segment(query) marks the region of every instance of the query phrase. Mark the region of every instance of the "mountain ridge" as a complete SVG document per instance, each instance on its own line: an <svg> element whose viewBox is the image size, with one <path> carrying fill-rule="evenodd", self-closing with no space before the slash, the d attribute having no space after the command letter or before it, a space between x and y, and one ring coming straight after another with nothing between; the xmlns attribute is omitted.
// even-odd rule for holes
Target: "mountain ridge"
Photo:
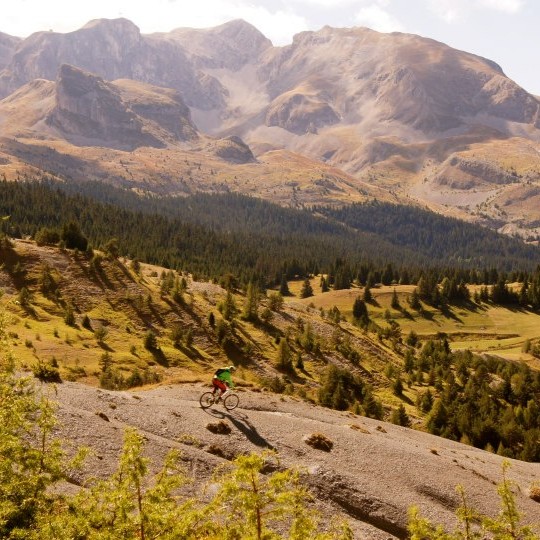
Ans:
<svg viewBox="0 0 540 540"><path fill-rule="evenodd" d="M535 208L536 195L530 200L523 200L524 186L540 186L540 101L509 79L495 62L413 34L382 34L366 28L330 28L296 34L291 44L277 48L254 27L240 19L209 29L178 28L167 33L142 34L136 25L125 19L98 19L69 34L42 32L20 41L10 40L0 77L0 135L13 136L13 127L3 120L9 100L25 84L37 79L56 80L61 64L70 64L108 82L132 80L162 89L153 93L177 92L179 107L175 114L186 118L188 133L178 130L165 140L154 132L156 117L163 122L171 115L170 102L159 111L154 99L152 118L143 119L140 130L159 138L168 167L164 166L158 184L166 183L168 192L178 191L178 178L186 176L180 163L191 160L207 164L213 174L195 174L199 190L216 183L241 192L254 193L244 180L260 173L248 164L264 164L272 179L272 188L260 181L260 196L291 204L315 204L310 190L297 189L292 200L277 193L302 176L302 183L322 163L334 168L351 189L357 192L352 201L364 200L363 192L402 202L425 204L443 214L456 216L533 240L540 236L539 213ZM24 128L24 140L18 136L17 144L52 145L80 159L80 150L69 145L69 134L44 132L40 122ZM136 144L114 140L114 148L130 150L135 166L125 180L139 181L158 172L143 139ZM96 138L92 152L113 182L119 182L116 161L124 159L107 151L107 137L100 140L105 149L99 153L100 139ZM26 169L26 163L13 162L6 156L5 174ZM343 202L335 190L319 194L330 203ZM51 160L48 170L64 176L64 168ZM36 115L36 106L29 95L26 115ZM232 153L222 149L234 141L243 141ZM176 147L178 137L193 144ZM294 156L296 171L289 170L290 156ZM220 159L229 155L233 170ZM89 165L90 178L99 178ZM182 112L179 99L190 111ZM208 135L222 142L208 142ZM198 131L199 145L192 129Z"/></svg>

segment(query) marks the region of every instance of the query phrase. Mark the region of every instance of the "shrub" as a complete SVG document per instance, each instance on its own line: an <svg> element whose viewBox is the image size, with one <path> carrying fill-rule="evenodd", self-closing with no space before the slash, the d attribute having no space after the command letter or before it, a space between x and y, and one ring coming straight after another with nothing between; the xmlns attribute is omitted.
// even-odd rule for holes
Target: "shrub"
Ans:
<svg viewBox="0 0 540 540"><path fill-rule="evenodd" d="M529 493L529 497L536 502L540 502L540 483L536 482L530 486Z"/></svg>
<svg viewBox="0 0 540 540"><path fill-rule="evenodd" d="M333 447L333 443L328 437L321 433L314 433L304 439L305 443L316 449L322 450L328 452L330 452Z"/></svg>
<svg viewBox="0 0 540 540"><path fill-rule="evenodd" d="M32 369L34 376L38 379L43 382L50 383L61 383L62 381L58 368L53 365L52 362L46 363L39 361Z"/></svg>
<svg viewBox="0 0 540 540"><path fill-rule="evenodd" d="M206 427L209 431L215 434L227 434L231 433L231 429L230 425L226 422L222 420L220 420L220 421L212 423L208 423Z"/></svg>
<svg viewBox="0 0 540 540"><path fill-rule="evenodd" d="M157 350L158 348L157 337L155 333L151 330L149 330L145 335L143 341L144 346L147 350L152 351Z"/></svg>

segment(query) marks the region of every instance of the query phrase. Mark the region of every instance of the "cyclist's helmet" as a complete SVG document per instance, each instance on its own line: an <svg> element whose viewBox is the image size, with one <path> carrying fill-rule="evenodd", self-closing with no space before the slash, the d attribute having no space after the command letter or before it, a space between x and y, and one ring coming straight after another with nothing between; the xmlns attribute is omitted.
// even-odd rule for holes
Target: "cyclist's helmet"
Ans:
<svg viewBox="0 0 540 540"><path fill-rule="evenodd" d="M235 366L231 366L228 368L230 372L236 371L234 370L236 369Z"/></svg>

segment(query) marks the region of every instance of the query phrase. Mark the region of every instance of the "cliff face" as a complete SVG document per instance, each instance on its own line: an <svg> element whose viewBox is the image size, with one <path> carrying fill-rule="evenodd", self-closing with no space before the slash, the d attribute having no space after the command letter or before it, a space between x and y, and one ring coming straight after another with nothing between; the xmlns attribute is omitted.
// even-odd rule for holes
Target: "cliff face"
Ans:
<svg viewBox="0 0 540 540"><path fill-rule="evenodd" d="M20 38L14 37L0 32L0 70L4 69L9 63L15 51L17 46L21 40Z"/></svg>
<svg viewBox="0 0 540 540"><path fill-rule="evenodd" d="M34 34L20 44L11 61L0 77L0 95L5 96L23 84L35 78L54 80L61 64L69 64L98 75L107 80L127 78L172 88L179 90L189 104L203 109L218 106L222 99L222 89L217 81L196 70L188 60L182 47L170 40L160 40L142 36L137 26L124 19L92 21L80 30L65 34L50 32L41 32Z"/></svg>
<svg viewBox="0 0 540 540"><path fill-rule="evenodd" d="M60 68L56 91L56 107L47 119L48 124L59 130L69 138L81 138L88 139L87 143L94 139L97 144L110 143L117 143L121 147L133 148L141 145L156 146L163 144L151 135L143 131L143 123L121 98L114 86L106 82L101 78L68 65L64 65Z"/></svg>

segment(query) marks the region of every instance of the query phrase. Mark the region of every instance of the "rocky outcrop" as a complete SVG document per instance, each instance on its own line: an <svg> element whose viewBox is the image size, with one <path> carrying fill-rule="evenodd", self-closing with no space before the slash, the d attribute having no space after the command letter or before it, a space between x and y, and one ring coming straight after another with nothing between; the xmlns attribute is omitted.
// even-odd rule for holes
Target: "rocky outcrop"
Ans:
<svg viewBox="0 0 540 540"><path fill-rule="evenodd" d="M274 100L268 109L265 122L267 126L278 126L297 134L316 133L319 128L329 125L335 124L339 122L339 117L328 103L316 97L294 92L283 95Z"/></svg>
<svg viewBox="0 0 540 540"><path fill-rule="evenodd" d="M489 161L471 158L465 158L457 155L453 155L446 160L441 166L434 178L435 184L442 186L447 186L451 188L464 190L476 188L484 184L504 185L518 182L516 174L503 169L498 165Z"/></svg>
<svg viewBox="0 0 540 540"><path fill-rule="evenodd" d="M171 135L174 140L181 141L191 141L198 138L197 129L193 123L190 110L184 102L179 92L171 89L157 87L128 80L114 81L114 85L118 90L124 102L128 103L131 110L141 118L150 121Z"/></svg>
<svg viewBox="0 0 540 540"><path fill-rule="evenodd" d="M75 144L98 145L109 145L133 149L138 146L164 146L161 142L151 135L143 131L143 124L136 114L127 106L114 86L97 76L68 65L64 65L60 68L56 92L56 107L47 119L48 124L59 130Z"/></svg>
<svg viewBox="0 0 540 540"><path fill-rule="evenodd" d="M215 141L211 143L210 148L211 153L222 159L231 163L242 164L253 162L256 161L251 150L239 137L231 136L226 138Z"/></svg>

